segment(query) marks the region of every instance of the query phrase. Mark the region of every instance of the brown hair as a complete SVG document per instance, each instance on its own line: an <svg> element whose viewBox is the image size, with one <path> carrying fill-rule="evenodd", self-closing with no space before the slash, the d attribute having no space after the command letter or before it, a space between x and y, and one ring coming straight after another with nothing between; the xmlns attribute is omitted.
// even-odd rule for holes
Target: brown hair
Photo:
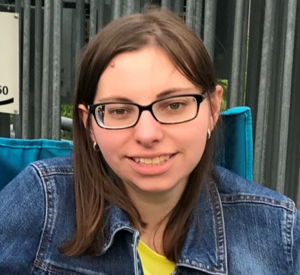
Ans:
<svg viewBox="0 0 300 275"><path fill-rule="evenodd" d="M201 40L185 25L183 21L170 12L161 10L149 10L145 13L126 16L110 23L88 44L83 53L79 69L73 118L74 148L74 173L76 208L76 231L71 241L61 249L62 253L71 256L82 254L96 255L101 252L103 245L103 234L109 211L108 205L117 205L126 212L133 226L138 229L145 226L137 210L126 194L125 188L121 180L110 169L101 153L93 150L88 124L86 129L79 116L78 109L79 104L92 104L95 96L99 79L111 60L117 55L126 52L138 50L148 45L155 45L163 49L177 68L195 85L210 94L215 90L216 82L213 66L206 50ZM170 214L168 222L164 232L163 246L166 257L175 263L178 259L185 240L191 213L195 206L205 178L210 172L210 168L212 157L212 148L213 136L208 141L201 160L190 175L188 183L179 201ZM109 175L114 175L116 183L112 182Z"/></svg>

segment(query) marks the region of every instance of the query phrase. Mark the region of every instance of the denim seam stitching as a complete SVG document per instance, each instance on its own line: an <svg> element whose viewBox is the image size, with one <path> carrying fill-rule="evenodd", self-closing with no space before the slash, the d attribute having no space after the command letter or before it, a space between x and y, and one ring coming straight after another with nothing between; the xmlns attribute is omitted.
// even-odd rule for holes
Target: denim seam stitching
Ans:
<svg viewBox="0 0 300 275"><path fill-rule="evenodd" d="M215 234L217 237L217 262L218 260L217 266L209 265L202 263L198 263L194 260L191 260L187 258L183 261L179 261L176 267L182 266L195 269L206 272L210 274L219 275L228 275L227 258L226 239L225 232L224 217L222 208L222 204L217 187L212 179L209 183L210 188L209 191L211 195L212 200L213 200L212 204L214 209L214 216L216 223L216 229ZM221 261L220 259L223 255L223 259ZM223 261L222 266L219 264ZM224 244L219 244L222 243Z"/></svg>
<svg viewBox="0 0 300 275"><path fill-rule="evenodd" d="M51 179L47 178L49 177L44 177L43 173L46 169L39 169L39 167L34 164L32 164L37 170L37 171L40 176L41 180L43 183L45 195L45 219L42 234L41 234L39 247L36 256L37 260L39 259L43 259L47 253L49 241L48 241L51 237L51 236L53 229L53 223L55 214L54 203L54 195L53 184L51 184Z"/></svg>
<svg viewBox="0 0 300 275"><path fill-rule="evenodd" d="M288 261L290 265L289 265L291 272L292 275L293 273L293 257L292 253L293 249L293 244L294 240L293 239L293 235L295 220L295 213L296 213L295 209L295 205L294 204L294 209L293 213L290 213L290 211L287 215L287 219L289 219L289 223L287 223L287 225L291 225L287 228L287 232L289 233L289 237L287 245L288 252L287 250L288 256Z"/></svg>
<svg viewBox="0 0 300 275"><path fill-rule="evenodd" d="M218 266L222 265L221 264L220 256L223 256L223 261L224 263L223 270L227 275L227 255L225 229L224 218L221 199L217 188L214 181L211 180L210 183L212 194L213 199L214 197L214 203L213 203L215 211L216 219L218 227L216 230L216 234L218 239L218 262L219 260Z"/></svg>
<svg viewBox="0 0 300 275"><path fill-rule="evenodd" d="M292 212L292 210L287 206L275 204L269 203L264 201L250 200L244 199L246 200L238 199L240 200L230 201L222 201L223 204L236 204L245 203L262 204L267 205L275 207L284 209L289 211Z"/></svg>

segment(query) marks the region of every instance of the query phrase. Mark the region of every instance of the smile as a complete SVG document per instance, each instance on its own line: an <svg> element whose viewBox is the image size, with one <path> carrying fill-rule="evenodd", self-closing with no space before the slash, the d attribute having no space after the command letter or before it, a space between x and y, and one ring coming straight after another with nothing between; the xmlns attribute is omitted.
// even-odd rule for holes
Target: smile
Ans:
<svg viewBox="0 0 300 275"><path fill-rule="evenodd" d="M159 165L164 163L169 160L172 156L173 155L162 155L164 156L159 156L154 158L150 158L136 157L132 158L135 162L140 164L143 165L148 166Z"/></svg>

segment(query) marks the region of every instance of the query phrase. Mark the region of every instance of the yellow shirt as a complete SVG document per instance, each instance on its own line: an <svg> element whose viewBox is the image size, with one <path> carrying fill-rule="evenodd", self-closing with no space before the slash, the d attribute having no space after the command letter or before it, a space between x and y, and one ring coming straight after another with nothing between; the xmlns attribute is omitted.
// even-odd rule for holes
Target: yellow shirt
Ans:
<svg viewBox="0 0 300 275"><path fill-rule="evenodd" d="M165 257L157 253L148 247L145 243L140 240L137 248L142 264L144 275L169 275L174 271L175 267L175 263L174 263L170 261Z"/></svg>

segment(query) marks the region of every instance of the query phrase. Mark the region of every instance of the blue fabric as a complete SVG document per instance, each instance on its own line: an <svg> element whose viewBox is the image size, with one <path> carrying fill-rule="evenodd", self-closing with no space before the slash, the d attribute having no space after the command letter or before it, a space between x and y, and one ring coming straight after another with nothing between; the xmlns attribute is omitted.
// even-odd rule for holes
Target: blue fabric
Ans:
<svg viewBox="0 0 300 275"><path fill-rule="evenodd" d="M253 158L251 111L249 107L236 107L221 113L224 125L224 142L221 148L221 154L219 155L218 164L249 180L252 180L253 166L252 162ZM20 172L30 163L34 161L53 157L70 155L72 152L72 143L65 141L59 141L40 139L42 140L30 140L12 139L0 138L0 190Z"/></svg>
<svg viewBox="0 0 300 275"><path fill-rule="evenodd" d="M30 163L37 160L45 159L54 157L59 156L64 156L72 154L73 147L71 142L65 141L59 141L42 139L38 140L32 140L0 138L0 190L9 182L19 173Z"/></svg>
<svg viewBox="0 0 300 275"><path fill-rule="evenodd" d="M224 126L223 129L224 141L222 145L221 152L218 156L218 164L222 166L251 181L253 180L253 147L252 126L252 122L251 111L249 107L234 107L236 108L229 109L221 113Z"/></svg>

